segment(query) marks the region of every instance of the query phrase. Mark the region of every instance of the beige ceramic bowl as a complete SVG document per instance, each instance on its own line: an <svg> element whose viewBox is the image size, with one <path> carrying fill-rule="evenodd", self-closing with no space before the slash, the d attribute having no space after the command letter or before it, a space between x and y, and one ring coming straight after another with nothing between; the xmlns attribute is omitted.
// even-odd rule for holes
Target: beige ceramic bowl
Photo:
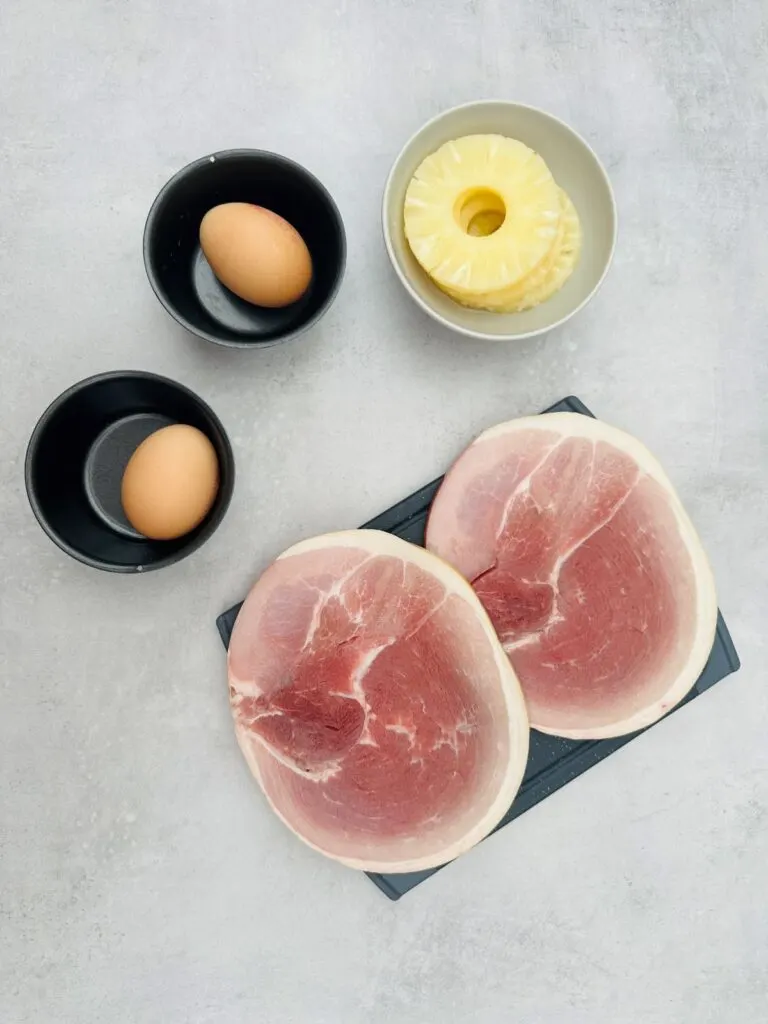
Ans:
<svg viewBox="0 0 768 1024"><path fill-rule="evenodd" d="M435 320L454 330L477 339L499 341L521 339L544 333L564 323L590 301L605 277L613 255L617 229L616 208L611 186L602 164L587 143L563 122L539 109L507 101L485 101L471 103L448 110L423 126L406 144L393 165L384 190L382 216L385 244L395 271L412 298ZM409 182L422 160L449 140L472 134L499 134L522 141L543 156L558 184L569 194L579 214L583 232L583 248L576 269L559 293L535 308L521 313L502 314L468 309L455 302L435 286L414 258L404 234L403 212L405 195Z"/></svg>

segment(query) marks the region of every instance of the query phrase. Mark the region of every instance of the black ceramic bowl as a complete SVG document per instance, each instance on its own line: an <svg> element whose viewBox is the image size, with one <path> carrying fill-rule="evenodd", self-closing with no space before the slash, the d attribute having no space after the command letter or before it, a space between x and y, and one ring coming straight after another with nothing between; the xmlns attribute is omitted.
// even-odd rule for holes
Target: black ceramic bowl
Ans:
<svg viewBox="0 0 768 1024"><path fill-rule="evenodd" d="M325 187L307 170L283 156L258 150L230 150L203 157L179 171L161 190L150 210L144 231L144 262L151 286L168 312L185 328L208 341L233 347L256 348L292 338L314 324L330 306L341 284L346 260L345 233L339 210ZM211 207L227 202L245 202L262 206L279 214L296 228L310 250L314 272L308 291L295 303L281 309L268 309L245 302L223 286L214 275L198 244L201 219Z"/></svg>
<svg viewBox="0 0 768 1024"><path fill-rule="evenodd" d="M209 406L187 388L168 379L146 372L115 372L95 376L74 385L55 400L41 416L28 445L25 467L25 482L32 509L43 529L62 550L85 564L108 571L130 573L153 570L176 563L202 545L211 536L223 518L233 493L235 470L232 450L223 426ZM205 433L215 447L219 462L220 486L213 506L204 521L191 532L175 540L158 541L145 538L133 529L123 514L120 495L123 472L133 452L151 432L175 422L191 425Z"/></svg>

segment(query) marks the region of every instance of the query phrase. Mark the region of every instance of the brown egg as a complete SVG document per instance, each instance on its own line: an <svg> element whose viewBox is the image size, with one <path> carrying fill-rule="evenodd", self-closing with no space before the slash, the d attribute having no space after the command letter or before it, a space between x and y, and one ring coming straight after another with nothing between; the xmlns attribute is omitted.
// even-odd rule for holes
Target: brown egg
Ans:
<svg viewBox="0 0 768 1024"><path fill-rule="evenodd" d="M255 205L244 203L226 203L213 208L206 213L200 225L200 241L203 252L217 278L229 289L241 298L256 305L273 308L286 306L298 300L308 288L312 273L312 260L306 244L294 227L276 213Z"/></svg>
<svg viewBox="0 0 768 1024"><path fill-rule="evenodd" d="M189 532L202 522L213 504L219 486L219 467L215 449L206 435L192 426L175 424L156 431L144 440L130 458L122 478L121 499L126 518L138 532L151 539L165 540L177 538Z"/></svg>

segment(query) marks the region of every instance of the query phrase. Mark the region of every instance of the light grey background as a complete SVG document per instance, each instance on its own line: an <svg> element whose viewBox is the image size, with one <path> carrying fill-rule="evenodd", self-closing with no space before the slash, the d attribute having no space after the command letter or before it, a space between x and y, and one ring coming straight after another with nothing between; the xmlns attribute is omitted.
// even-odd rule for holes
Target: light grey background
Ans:
<svg viewBox="0 0 768 1024"><path fill-rule="evenodd" d="M4 1024L253 1024L471 1024L759 1024L768 1001L768 699L765 680L768 237L767 14L761 0L569 0L379 0L226 0L3 0L0 9L0 499L2 851L0 1018ZM272 555L306 534L356 525L430 479L485 425L541 408L569 392L650 444L678 486L714 563L722 605L745 664L742 671L394 905L366 880L305 849L268 812L233 742L215 615L241 596ZM600 153L615 184L621 233L613 270L595 302L566 328L539 341L496 347L450 337L415 309L390 273L379 233L379 204L384 177L403 140L426 119L452 104L490 95L541 105L574 125ZM235 500L221 530L196 556L171 569L135 579L97 573L67 559L42 535L27 506L21 477L26 440L45 404L79 377L114 368L148 368L182 380L212 403L231 433L239 470ZM340 298L319 327L299 343L256 355L207 347L177 329L156 302L143 275L140 238L147 209L163 181L192 158L230 145L272 148L306 163L334 192L349 228L349 266Z"/></svg>

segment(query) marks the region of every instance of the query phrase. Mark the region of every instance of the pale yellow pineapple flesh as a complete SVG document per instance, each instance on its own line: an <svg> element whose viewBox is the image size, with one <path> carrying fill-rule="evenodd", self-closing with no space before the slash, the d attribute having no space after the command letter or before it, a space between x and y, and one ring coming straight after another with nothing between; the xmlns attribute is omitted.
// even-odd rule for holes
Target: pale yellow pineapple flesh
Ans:
<svg viewBox="0 0 768 1024"><path fill-rule="evenodd" d="M576 264L582 243L578 215L566 194L559 189L543 159L522 142L497 135L473 135L450 141L420 163L407 189L404 206L404 227L407 240L419 264L439 287L462 305L502 312L517 312L546 300L564 284Z"/></svg>
<svg viewBox="0 0 768 1024"><path fill-rule="evenodd" d="M469 294L445 290L457 301L469 307L497 312L521 312L535 307L548 299L557 292L571 275L580 255L582 237L580 221L572 202L564 191L560 189L561 213L557 237L549 253L532 272L514 286L494 292Z"/></svg>

